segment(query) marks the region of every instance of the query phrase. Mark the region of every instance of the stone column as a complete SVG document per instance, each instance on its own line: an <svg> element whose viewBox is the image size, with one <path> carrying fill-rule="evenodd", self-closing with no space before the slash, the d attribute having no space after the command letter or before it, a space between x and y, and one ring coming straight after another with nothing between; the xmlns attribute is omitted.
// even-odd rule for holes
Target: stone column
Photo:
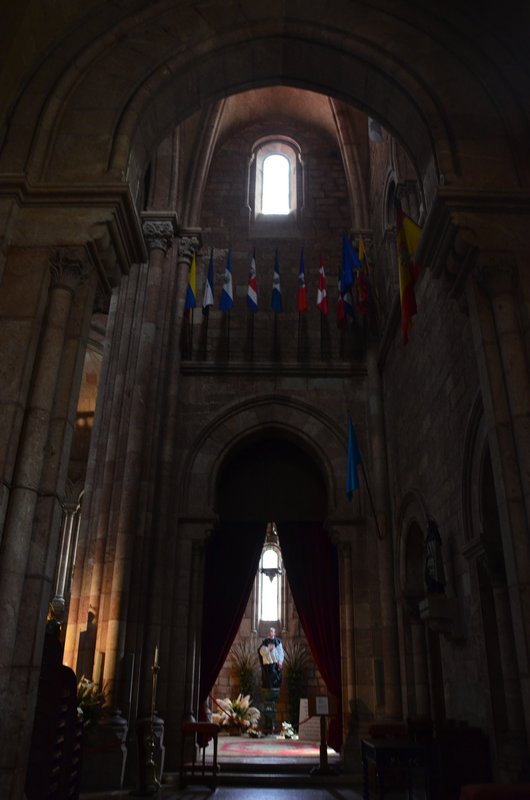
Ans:
<svg viewBox="0 0 530 800"><path fill-rule="evenodd" d="M479 268L479 281L489 295L497 337L515 442L527 519L530 521L530 373L524 339L522 334L517 303L517 266L511 258L494 255L493 261L485 257Z"/></svg>
<svg viewBox="0 0 530 800"><path fill-rule="evenodd" d="M515 268L510 256L504 253L487 253L481 255L476 276L468 282L468 302L478 364L496 491L517 661L525 719L527 737L530 741L530 679L529 675L530 623L530 528L528 516L529 469L530 461L529 432L529 412L530 404L529 377L524 345L517 317Z"/></svg>
<svg viewBox="0 0 530 800"><path fill-rule="evenodd" d="M400 684L399 651L394 573L393 543L389 502L388 472L381 377L377 360L377 352L374 344L370 343L367 350L368 419L372 457L371 464L372 490L377 518L377 525L370 526L377 537L378 573L381 616L381 625L385 697L385 714L391 719L401 719L402 707Z"/></svg>
<svg viewBox="0 0 530 800"><path fill-rule="evenodd" d="M514 640L509 597L506 585L496 582L493 586L493 594L499 639L499 647L502 669L502 681L504 692L509 731L510 736L520 738L524 735L524 714L517 665L516 652Z"/></svg>
<svg viewBox="0 0 530 800"><path fill-rule="evenodd" d="M179 724L191 714L195 716L199 713L199 692L204 575L205 544L215 520L211 518L201 520L185 519L178 522L178 540L174 549L174 560L167 565L166 572L172 572L173 580L166 583L166 607L164 611L164 628L161 645L161 652L164 657L161 674L162 682L162 702L166 709L167 717L172 720L172 725L167 727L166 754L169 770L178 769L181 737Z"/></svg>
<svg viewBox="0 0 530 800"><path fill-rule="evenodd" d="M410 622L413 666L416 706L416 714L421 717L428 717L430 712L429 697L428 670L426 646L426 635L425 624L419 620L411 617Z"/></svg>
<svg viewBox="0 0 530 800"><path fill-rule="evenodd" d="M74 563L80 516L80 503L70 503L63 504L63 515L60 538L60 548L58 565L54 588L54 593L51 603L56 619L61 622L65 622L66 598L69 585L69 577Z"/></svg>
<svg viewBox="0 0 530 800"><path fill-rule="evenodd" d="M135 552L135 540L137 533L137 515L144 513L138 502L143 463L150 445L145 434L148 427L147 410L151 393L156 390L156 376L153 369L156 349L158 308L164 283L164 267L168 250L172 243L176 224L174 215L156 214L144 215L144 234L149 251L149 260L144 291L131 326L131 334L139 343L134 361L129 360L125 372L126 382L133 394L126 420L121 417L122 433L117 445L120 460L122 459L120 481L114 493L116 511L114 517L113 560L106 587L105 631L99 638L100 647L105 654L102 683L108 685L110 698L115 699L115 685L119 663L125 649L125 631L128 619L131 574ZM152 531L142 530L138 532L141 539L150 535ZM148 477L154 482L154 474Z"/></svg>
<svg viewBox="0 0 530 800"><path fill-rule="evenodd" d="M47 309L32 377L32 387L29 394L19 446L3 536L0 569L0 607L4 609L3 623L0 627L0 706L3 710L6 737L1 749L0 794L5 798L22 797L25 765L24 753L29 740L36 682L40 665L39 648L33 649L34 627L41 624L44 632L45 618L39 619L41 599L39 590L34 597L34 607L29 608L24 590L32 547L33 524L44 469L48 455L47 447L68 323L75 293L89 275L83 248L69 248L56 251L50 260L51 276ZM18 631L20 635L16 643L17 650L27 651L30 655L25 668L18 664L16 671L10 672ZM36 622L30 631L26 625L19 628L19 616L23 602L28 618ZM40 559L46 561L48 554L46 543ZM26 696L27 708L19 699ZM34 691L27 690L30 682Z"/></svg>
<svg viewBox="0 0 530 800"><path fill-rule="evenodd" d="M350 745L352 733L358 729L355 652L355 641L352 576L352 554L350 541L341 540L334 529L332 539L337 547L339 557L340 607L341 670L342 682L342 705L343 719L344 761L351 766L356 762L357 752L353 753Z"/></svg>

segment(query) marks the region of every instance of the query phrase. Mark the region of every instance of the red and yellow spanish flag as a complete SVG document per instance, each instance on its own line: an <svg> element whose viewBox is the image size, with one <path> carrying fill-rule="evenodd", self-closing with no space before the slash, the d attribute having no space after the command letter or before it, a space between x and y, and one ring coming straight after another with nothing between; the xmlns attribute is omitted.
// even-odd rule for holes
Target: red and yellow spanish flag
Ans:
<svg viewBox="0 0 530 800"><path fill-rule="evenodd" d="M412 319L417 310L414 286L420 272L420 268L415 261L415 257L422 230L411 218L406 215L398 204L396 216L397 248L400 293L403 341L405 345L408 341L408 332L412 324Z"/></svg>

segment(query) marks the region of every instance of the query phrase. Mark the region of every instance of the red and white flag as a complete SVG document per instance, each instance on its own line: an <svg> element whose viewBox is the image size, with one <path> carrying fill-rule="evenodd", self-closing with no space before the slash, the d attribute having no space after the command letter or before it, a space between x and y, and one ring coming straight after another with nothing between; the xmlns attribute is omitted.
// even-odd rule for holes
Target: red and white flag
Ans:
<svg viewBox="0 0 530 800"><path fill-rule="evenodd" d="M320 266L318 276L317 303L317 308L324 314L328 314L328 302L326 286L326 280L322 256L320 256Z"/></svg>
<svg viewBox="0 0 530 800"><path fill-rule="evenodd" d="M308 310L307 295L307 289L305 279L305 271L303 249L301 250L300 263L298 281L297 304L297 309L300 314Z"/></svg>

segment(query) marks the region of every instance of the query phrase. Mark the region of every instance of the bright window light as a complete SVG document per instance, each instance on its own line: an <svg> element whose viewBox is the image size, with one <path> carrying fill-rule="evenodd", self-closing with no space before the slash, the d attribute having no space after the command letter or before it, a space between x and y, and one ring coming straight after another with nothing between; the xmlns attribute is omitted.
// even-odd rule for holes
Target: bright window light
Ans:
<svg viewBox="0 0 530 800"><path fill-rule="evenodd" d="M262 206L262 213L267 214L289 214L290 210L289 197L290 175L290 164L288 159L284 155L273 154L264 159L263 166L263 183Z"/></svg>
<svg viewBox="0 0 530 800"><path fill-rule="evenodd" d="M268 549L263 552L261 566L261 570L270 569L270 574L261 571L261 577L260 618L265 621L274 621L279 619L279 576L273 572L279 569L279 554L273 549Z"/></svg>

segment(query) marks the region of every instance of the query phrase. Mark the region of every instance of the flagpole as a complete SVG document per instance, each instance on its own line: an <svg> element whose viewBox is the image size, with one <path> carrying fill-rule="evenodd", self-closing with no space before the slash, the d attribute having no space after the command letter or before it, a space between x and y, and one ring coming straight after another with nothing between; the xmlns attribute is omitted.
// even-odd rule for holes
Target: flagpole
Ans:
<svg viewBox="0 0 530 800"><path fill-rule="evenodd" d="M301 361L301 314L299 311L298 318L298 350L297 357L298 361Z"/></svg>
<svg viewBox="0 0 530 800"><path fill-rule="evenodd" d="M226 353L227 361L231 360L230 359L230 311L226 311L226 324L227 342Z"/></svg>
<svg viewBox="0 0 530 800"><path fill-rule="evenodd" d="M207 351L208 347L207 343L208 339L209 315L209 312L207 315L206 313L205 328L204 347L204 351L203 355L205 361L207 358Z"/></svg>
<svg viewBox="0 0 530 800"><path fill-rule="evenodd" d="M362 457L361 458L361 465L364 479L366 486L369 499L374 520L376 527L378 537L381 541L384 538L381 532L378 522L374 503L366 471Z"/></svg>
<svg viewBox="0 0 530 800"><path fill-rule="evenodd" d="M252 363L254 360L254 318L255 314L252 312L250 312L251 316L251 329L250 334L251 332L250 343L250 359Z"/></svg>
<svg viewBox="0 0 530 800"><path fill-rule="evenodd" d="M366 487L375 524L378 537L381 541L384 538L381 532L378 521L374 502L365 466L363 457L358 444L357 437L355 437L358 454L358 463L360 463ZM348 410L348 417L350 421L350 426L352 426L351 419L351 412Z"/></svg>
<svg viewBox="0 0 530 800"><path fill-rule="evenodd" d="M191 311L190 317L189 338L189 342L190 346L189 357L191 361L193 357L193 321L194 309L192 306Z"/></svg>

